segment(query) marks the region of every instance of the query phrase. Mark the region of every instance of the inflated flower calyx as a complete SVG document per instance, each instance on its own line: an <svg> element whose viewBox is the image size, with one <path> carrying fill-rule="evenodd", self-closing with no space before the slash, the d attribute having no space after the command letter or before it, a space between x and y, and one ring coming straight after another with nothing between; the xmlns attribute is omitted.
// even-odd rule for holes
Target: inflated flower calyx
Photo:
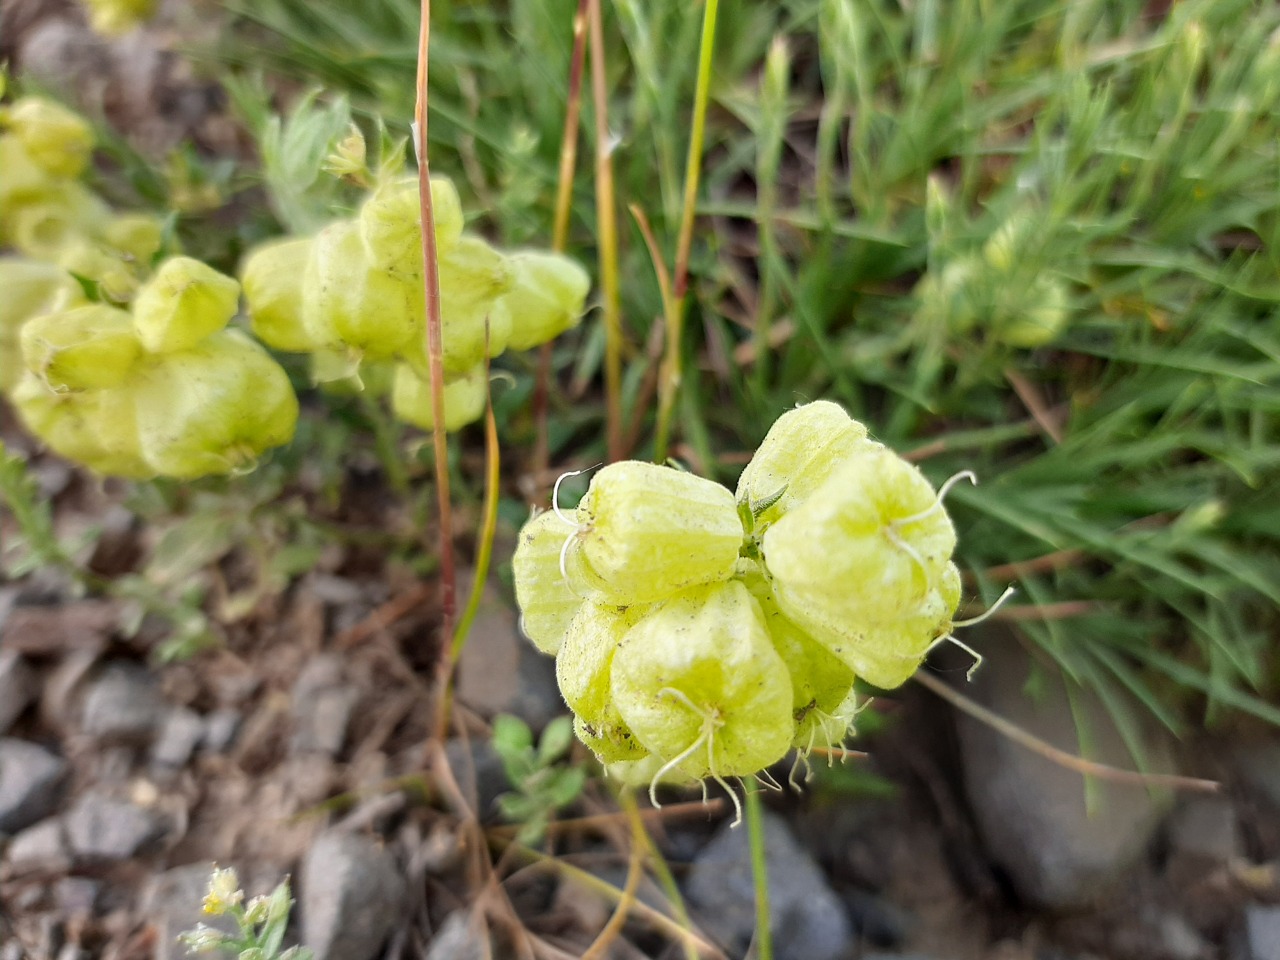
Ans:
<svg viewBox="0 0 1280 960"><path fill-rule="evenodd" d="M13 211L8 225L9 241L21 253L43 260L57 260L64 247L74 239L98 235L110 219L110 210L98 197L78 183L70 182L61 186L56 193L21 206Z"/></svg>
<svg viewBox="0 0 1280 960"><path fill-rule="evenodd" d="M0 239L7 243L12 231L9 221L17 209L24 205L54 196L65 183L52 177L34 161L18 139L12 133L0 133L0 170L4 170L4 176L0 177Z"/></svg>
<svg viewBox="0 0 1280 960"><path fill-rule="evenodd" d="M360 358L375 360L391 358L407 348L411 342L423 336L425 306L420 288L368 263L356 223L342 220L325 228L315 238L303 283L303 322L312 339L312 349L349 347Z"/></svg>
<svg viewBox="0 0 1280 960"><path fill-rule="evenodd" d="M423 259L420 203L418 178L414 176L395 180L382 185L364 202L359 217L359 231L369 262L374 266L415 282L421 282ZM445 178L431 178L431 187L434 221L438 255L445 255L461 237L464 224L460 198L452 183Z"/></svg>
<svg viewBox="0 0 1280 960"><path fill-rule="evenodd" d="M443 393L445 421L445 430L453 431L477 420L483 415L487 400L487 380L484 365L479 365L462 375L446 378ZM392 389L392 405L394 414L400 419L426 430L433 429L434 419L430 383L423 380L408 364L397 364Z"/></svg>
<svg viewBox="0 0 1280 960"><path fill-rule="evenodd" d="M589 586L599 590L604 600L621 606L658 601L688 587L727 579L734 574L744 535L732 494L719 484L673 468L636 461L624 461L608 465L593 476L589 489L576 510L578 531L569 551L580 553Z"/></svg>
<svg viewBox="0 0 1280 960"><path fill-rule="evenodd" d="M763 577L755 576L747 580L749 588L759 603L768 634L784 663L792 685L792 711L796 727L793 739L793 746L807 751L814 746L828 747L844 738L852 718L852 692L855 680L854 670L784 616L778 608Z"/></svg>
<svg viewBox="0 0 1280 960"><path fill-rule="evenodd" d="M189 350L157 356L139 368L135 390L139 441L143 457L156 473L181 479L236 472L250 468L264 450L287 442L292 437L298 413L297 399L282 368L260 347L236 330L219 331Z"/></svg>
<svg viewBox="0 0 1280 960"><path fill-rule="evenodd" d="M155 476L155 470L143 460L139 444L133 392L127 387L70 393L54 393L33 374L28 373L12 391L11 399L28 429L58 455L81 464L101 474L139 479Z"/></svg>
<svg viewBox="0 0 1280 960"><path fill-rule="evenodd" d="M611 669L615 654L623 638L645 612L643 608L620 608L588 602L582 604L570 624L556 658L557 679L562 696L575 715L580 739L605 763L640 759L648 753L637 741L620 714L611 692Z"/></svg>
<svg viewBox="0 0 1280 960"><path fill-rule="evenodd" d="M19 342L19 330L26 321L37 315L69 307L75 303L80 293L78 286L70 275L52 264L15 257L0 259L0 334L0 393L7 393L15 385L25 369Z"/></svg>
<svg viewBox="0 0 1280 960"><path fill-rule="evenodd" d="M590 286L590 277L576 261L561 254L527 251L512 255L510 261L514 274L514 286L503 298L511 313L511 329L507 347L516 350L526 350L550 340L579 323Z"/></svg>
<svg viewBox="0 0 1280 960"><path fill-rule="evenodd" d="M91 26L94 30L106 36L115 36L124 34L152 16L156 7L156 0L84 0L90 11Z"/></svg>
<svg viewBox="0 0 1280 960"><path fill-rule="evenodd" d="M514 273L506 256L478 237L463 236L439 258L440 300L445 371L450 373L463 372L482 362L486 355L495 357L505 349L510 335L512 318L509 309L498 301L513 285ZM407 356L420 369L421 352Z"/></svg>
<svg viewBox="0 0 1280 960"><path fill-rule="evenodd" d="M842 407L829 401L817 401L800 406L785 413L775 422L739 479L736 494L737 503L754 510L769 503L755 518L755 528L760 530L809 498L839 466L857 454L879 448L879 444L869 439L866 428L847 414Z"/></svg>
<svg viewBox="0 0 1280 960"><path fill-rule="evenodd" d="M53 392L71 392L115 387L126 380L142 351L129 312L98 302L33 318L22 326L18 337L25 367Z"/></svg>
<svg viewBox="0 0 1280 960"><path fill-rule="evenodd" d="M134 324L143 346L152 353L170 353L189 349L226 326L237 310L240 288L237 281L192 258L179 256L167 259L138 293L133 305Z"/></svg>
<svg viewBox="0 0 1280 960"><path fill-rule="evenodd" d="M16 101L7 111L6 124L26 152L39 167L53 177L71 179L79 176L87 167L94 144L92 129L81 117L61 105L43 98L28 96Z"/></svg>
<svg viewBox="0 0 1280 960"><path fill-rule="evenodd" d="M521 529L513 558L513 575L517 601L521 614L520 626L523 632L540 651L553 656L557 654L575 615L585 599L573 590L561 568L561 558L571 559L563 554L566 540L574 529L554 511L545 511L532 517Z"/></svg>
<svg viewBox="0 0 1280 960"><path fill-rule="evenodd" d="M918 606L939 579L956 545L955 531L932 486L916 468L884 448L867 451L847 461L801 505L781 518L764 533L762 543L765 561L781 610L804 627L809 612L832 610L851 622L882 621L906 615Z"/></svg>
<svg viewBox="0 0 1280 960"><path fill-rule="evenodd" d="M139 285L139 270L135 264L127 260L118 252L83 235L78 234L69 238L59 250L55 263L66 273L77 278L81 284L88 284L96 288L101 299L113 303L126 303L134 297Z"/></svg>
<svg viewBox="0 0 1280 960"><path fill-rule="evenodd" d="M248 255L241 269L241 282L254 334L266 344L276 349L291 352L306 352L323 346L306 326L303 315L303 296L304 280L315 239L309 238L276 240L257 247Z"/></svg>
<svg viewBox="0 0 1280 960"><path fill-rule="evenodd" d="M696 779L751 775L783 757L793 740L792 691L785 665L771 643L757 603L740 580L693 587L651 611L626 633L612 660L612 696L622 717L640 744L671 767Z"/></svg>

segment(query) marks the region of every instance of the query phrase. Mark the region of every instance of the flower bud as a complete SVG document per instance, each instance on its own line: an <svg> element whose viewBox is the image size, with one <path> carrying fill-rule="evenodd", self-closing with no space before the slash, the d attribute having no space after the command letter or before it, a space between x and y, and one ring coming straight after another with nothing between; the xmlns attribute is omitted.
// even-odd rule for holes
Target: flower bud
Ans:
<svg viewBox="0 0 1280 960"><path fill-rule="evenodd" d="M526 350L550 340L579 323L590 286L590 277L576 261L561 254L528 251L510 257L514 273L514 286L503 298L511 311L512 325L507 347L514 350Z"/></svg>
<svg viewBox="0 0 1280 960"><path fill-rule="evenodd" d="M360 235L370 263L380 269L389 271L402 278L421 282L423 258L420 199L417 175L395 180L381 186L365 201L359 216ZM431 187L438 256L444 256L457 242L462 232L463 218L459 196L452 183L444 178L432 178Z"/></svg>
<svg viewBox="0 0 1280 960"><path fill-rule="evenodd" d="M584 743L605 763L640 759L647 752L635 739L620 714L611 694L611 669L615 653L623 638L645 610L641 608L622 609L598 604L589 601L581 604L571 623L556 657L557 680L563 697L578 721L574 726Z"/></svg>
<svg viewBox="0 0 1280 960"><path fill-rule="evenodd" d="M613 702L640 744L681 772L694 778L751 775L783 757L793 740L792 691L786 667L770 641L757 603L740 581L698 586L682 593L653 610L628 631L615 654L611 671Z"/></svg>
<svg viewBox="0 0 1280 960"><path fill-rule="evenodd" d="M226 326L237 310L240 286L237 281L190 257L179 256L167 259L139 292L133 306L134 323L143 347L154 353L169 353L189 349Z"/></svg>
<svg viewBox="0 0 1280 960"><path fill-rule="evenodd" d="M126 379L141 350L129 312L98 303L91 304L33 318L22 326L19 337L23 359L27 368L55 392L91 390L117 386Z"/></svg>
<svg viewBox="0 0 1280 960"><path fill-rule="evenodd" d="M248 255L241 269L241 281L253 332L262 341L275 349L290 352L307 352L322 346L332 336L317 340L316 333L304 323L303 304L303 283L314 242L312 238L287 238L256 246Z"/></svg>
<svg viewBox="0 0 1280 960"><path fill-rule="evenodd" d="M734 573L744 534L731 493L719 484L673 468L637 461L624 461L608 465L595 475L575 514L581 530L571 551L580 551L588 573L597 579L606 601L620 606L654 602L694 585L728 579Z"/></svg>
<svg viewBox="0 0 1280 960"><path fill-rule="evenodd" d="M845 462L860 453L878 449L880 445L869 439L866 428L847 414L839 405L829 401L816 401L790 410L777 419L740 477L737 487L736 498L739 504L754 507L781 493L780 497L756 518L756 529L762 529L805 501Z"/></svg>
<svg viewBox="0 0 1280 960"><path fill-rule="evenodd" d="M125 213L113 216L103 227L103 239L106 244L141 266L148 267L164 243L164 223L153 215Z"/></svg>
<svg viewBox="0 0 1280 960"><path fill-rule="evenodd" d="M303 286L304 322L319 346L347 345L369 359L385 359L393 356L424 335L424 302L420 288L370 264L365 255L356 223L344 221L328 226L316 236Z"/></svg>
<svg viewBox="0 0 1280 960"><path fill-rule="evenodd" d="M780 609L799 626L812 632L811 623L846 622L851 625L895 620L913 612L940 577L957 543L953 526L930 484L916 468L882 447L849 459L800 506L783 516L764 533L762 540L764 559Z"/></svg>
<svg viewBox="0 0 1280 960"><path fill-rule="evenodd" d="M1058 277L1041 273L1024 290L1022 296L994 333L1001 341L1011 346L1030 349L1046 345L1057 338L1071 318L1066 287Z"/></svg>
<svg viewBox="0 0 1280 960"><path fill-rule="evenodd" d="M117 252L78 233L70 237L61 247L56 257L56 263L67 274L96 285L102 298L114 303L124 303L132 299L139 285L139 278L135 265L128 262Z"/></svg>
<svg viewBox="0 0 1280 960"><path fill-rule="evenodd" d="M85 120L70 110L50 100L27 96L14 103L8 112L8 126L33 160L51 176L69 179L78 177L87 167L94 143L92 130Z"/></svg>
<svg viewBox="0 0 1280 960"><path fill-rule="evenodd" d="M460 376L446 377L443 394L446 431L454 431L483 417L487 399L487 377L482 364ZM392 407L396 417L426 430L433 430L434 420L430 383L421 379L408 364L397 364L392 389Z"/></svg>
<svg viewBox="0 0 1280 960"><path fill-rule="evenodd" d="M160 474L185 480L209 474L225 474L249 468L264 450L287 442L292 437L299 407L285 372L260 346L236 330L225 330L215 333L187 351L157 355L139 375L137 389L139 442L145 460Z"/></svg>

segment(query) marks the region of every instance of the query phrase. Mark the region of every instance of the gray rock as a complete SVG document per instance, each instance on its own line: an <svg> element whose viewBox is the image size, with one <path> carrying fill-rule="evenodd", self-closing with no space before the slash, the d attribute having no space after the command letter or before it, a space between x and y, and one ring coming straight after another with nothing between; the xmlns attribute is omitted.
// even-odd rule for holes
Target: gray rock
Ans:
<svg viewBox="0 0 1280 960"><path fill-rule="evenodd" d="M496 589L490 588L485 591L481 607L459 661L456 692L459 701L489 718L502 712L519 717L535 730L539 730L557 716L567 711L555 680L555 660L539 652L519 631L516 614L511 605L503 600Z"/></svg>
<svg viewBox="0 0 1280 960"><path fill-rule="evenodd" d="M111 664L89 686L85 694L81 717L82 732L101 741L118 742L146 742L155 735L168 709L157 687L154 677L145 669L129 664Z"/></svg>
<svg viewBox="0 0 1280 960"><path fill-rule="evenodd" d="M405 882L390 853L366 837L348 833L331 831L318 836L304 859L301 877L301 918L303 943L314 951L316 960L370 960L377 955L400 918L406 894Z"/></svg>
<svg viewBox="0 0 1280 960"><path fill-rule="evenodd" d="M335 656L324 654L312 658L300 673L292 689L292 709L294 728L289 750L293 755L319 753L329 757L336 757L344 746L351 715L360 697L359 690L344 680L342 660Z"/></svg>
<svg viewBox="0 0 1280 960"><path fill-rule="evenodd" d="M1242 854L1237 813L1231 801L1221 796L1186 797L1174 811L1169 822L1169 839L1172 850L1178 854L1225 864Z"/></svg>
<svg viewBox="0 0 1280 960"><path fill-rule="evenodd" d="M850 925L838 897L830 889L820 869L795 840L783 820L767 811L763 817L771 917L775 954L779 960L833 960L845 956L851 940ZM751 939L755 927L754 889L746 827L733 828L725 824L694 861L687 879L687 894L691 904L697 908L707 931L721 941L732 955L742 956Z"/></svg>
<svg viewBox="0 0 1280 960"><path fill-rule="evenodd" d="M19 832L12 840L5 853L5 862L10 871L19 874L36 870L54 872L69 869L71 860L61 819L56 817L44 820Z"/></svg>
<svg viewBox="0 0 1280 960"><path fill-rule="evenodd" d="M83 877L68 876L58 881L53 888L54 899L60 913L65 916L73 916L93 913L103 888L103 881Z"/></svg>
<svg viewBox="0 0 1280 960"><path fill-rule="evenodd" d="M490 740L472 737L469 741L470 750L461 738L450 739L446 744L446 754L450 768L468 802L475 801L477 818L484 820L495 813L498 796L512 789L505 772L501 759L493 748Z"/></svg>
<svg viewBox="0 0 1280 960"><path fill-rule="evenodd" d="M36 745L12 738L0 738L0 832L15 832L48 816L57 805L67 769L65 761Z"/></svg>
<svg viewBox="0 0 1280 960"><path fill-rule="evenodd" d="M203 733L200 746L214 753L222 753L229 749L234 742L242 720L241 712L232 708L219 708L205 716Z"/></svg>
<svg viewBox="0 0 1280 960"><path fill-rule="evenodd" d="M81 795L66 815L65 822L67 837L73 854L78 860L93 861L118 861L128 859L162 836L166 827L166 820L157 813L91 790Z"/></svg>
<svg viewBox="0 0 1280 960"><path fill-rule="evenodd" d="M159 735L152 747L151 754L152 763L163 770L172 770L183 767L187 763L196 747L205 735L205 722L199 715L187 708L177 708L168 713L161 726Z"/></svg>
<svg viewBox="0 0 1280 960"><path fill-rule="evenodd" d="M143 909L155 926L154 960L188 960L188 951L177 940L178 935L203 924L228 934L237 933L236 925L230 917L212 917L203 913L202 904L213 868L210 863L197 863L168 870L158 876L149 888L144 898Z"/></svg>
<svg viewBox="0 0 1280 960"><path fill-rule="evenodd" d="M1171 800L1167 794L1152 794L1145 787L1100 780L1087 785L1083 777L1019 745L967 715L958 715L963 777L975 819L990 856L1005 869L1022 899L1052 909L1079 908L1104 895L1142 855ZM1034 665L1015 643L985 645L995 651L963 692L1024 730L1066 751L1083 753L1076 725L1078 718L1089 727L1089 759L1130 769L1136 764L1102 703L1086 691L1074 691L1074 703L1068 699L1064 679L1050 668ZM1148 768L1165 772L1173 768L1166 740L1147 736ZM1026 693L1033 678L1037 696Z"/></svg>
<svg viewBox="0 0 1280 960"><path fill-rule="evenodd" d="M15 651L0 651L0 735L7 733L17 719L38 694L38 679L35 672L21 655Z"/></svg>
<svg viewBox="0 0 1280 960"><path fill-rule="evenodd" d="M1249 906L1245 912L1242 937L1237 945L1238 949L1233 950L1233 960L1280 960L1280 906L1264 906L1255 904Z"/></svg>
<svg viewBox="0 0 1280 960"><path fill-rule="evenodd" d="M304 699L294 699L294 729L289 750L295 755L307 753L319 753L331 758L337 756L344 747L351 716L360 698L359 690L351 686L344 686L321 689Z"/></svg>
<svg viewBox="0 0 1280 960"><path fill-rule="evenodd" d="M484 927L469 910L457 910L447 916L428 946L426 960L488 960L491 954Z"/></svg>

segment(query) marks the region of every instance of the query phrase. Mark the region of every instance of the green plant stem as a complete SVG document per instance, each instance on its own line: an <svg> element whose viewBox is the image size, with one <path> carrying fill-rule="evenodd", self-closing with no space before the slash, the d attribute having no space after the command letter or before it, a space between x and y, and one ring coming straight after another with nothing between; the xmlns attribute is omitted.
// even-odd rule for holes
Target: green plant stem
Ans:
<svg viewBox="0 0 1280 960"><path fill-rule="evenodd" d="M750 854L755 891L756 923L755 945L757 960L773 960L773 953L764 829L760 795L762 787L750 783L746 790L746 814Z"/></svg>
<svg viewBox="0 0 1280 960"><path fill-rule="evenodd" d="M424 291L433 419L433 443L440 527L439 533L441 604L440 650L437 662L437 695L444 696L452 670L452 632L456 601L456 576L452 538L452 518L444 402L443 342L438 263L428 156L428 90L430 15L430 0L421 0L415 114L420 206L424 265ZM434 732L443 739L445 731L442 726Z"/></svg>
<svg viewBox="0 0 1280 960"><path fill-rule="evenodd" d="M624 457L621 400L622 377L621 322L618 239L612 157L613 144L609 128L601 0L588 0L588 16L590 33L593 101L596 125L596 194L600 284L603 298L603 316L605 332L605 377L608 457L612 462Z"/></svg>
<svg viewBox="0 0 1280 960"><path fill-rule="evenodd" d="M669 444L671 418L682 377L681 345L693 231L702 161L719 0L705 0L699 59L681 218L674 269L672 306L665 311L666 342L659 393L659 406L655 437L654 460L659 462L665 461Z"/></svg>

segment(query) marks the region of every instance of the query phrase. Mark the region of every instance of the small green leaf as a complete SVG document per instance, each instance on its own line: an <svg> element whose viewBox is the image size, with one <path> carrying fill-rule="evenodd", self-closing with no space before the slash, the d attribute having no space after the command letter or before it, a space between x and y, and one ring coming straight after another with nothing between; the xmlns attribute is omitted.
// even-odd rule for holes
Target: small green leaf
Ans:
<svg viewBox="0 0 1280 960"><path fill-rule="evenodd" d="M573 742L572 718L566 715L553 719L544 730L539 743L537 762L543 766L550 765L567 753Z"/></svg>

